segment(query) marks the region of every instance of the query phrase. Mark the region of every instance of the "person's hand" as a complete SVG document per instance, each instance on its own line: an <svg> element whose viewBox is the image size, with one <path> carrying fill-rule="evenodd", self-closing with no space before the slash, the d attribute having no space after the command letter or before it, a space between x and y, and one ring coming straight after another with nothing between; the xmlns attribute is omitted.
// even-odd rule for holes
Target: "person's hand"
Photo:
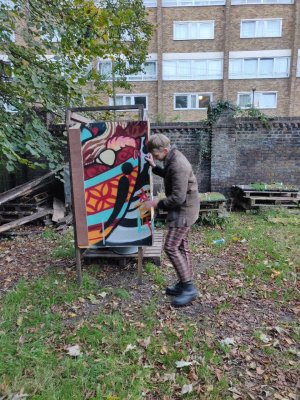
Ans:
<svg viewBox="0 0 300 400"><path fill-rule="evenodd" d="M141 208L144 210L150 210L152 208L156 208L158 203L158 200L148 200L144 202L143 201Z"/></svg>
<svg viewBox="0 0 300 400"><path fill-rule="evenodd" d="M154 161L153 157L151 153L149 153L145 156L145 160L149 163L151 167L155 167L156 165Z"/></svg>

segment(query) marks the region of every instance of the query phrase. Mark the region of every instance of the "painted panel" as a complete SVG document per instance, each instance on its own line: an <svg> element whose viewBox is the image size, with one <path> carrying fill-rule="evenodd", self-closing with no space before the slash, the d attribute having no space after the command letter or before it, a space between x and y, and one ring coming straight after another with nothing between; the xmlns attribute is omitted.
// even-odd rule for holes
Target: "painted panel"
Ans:
<svg viewBox="0 0 300 400"><path fill-rule="evenodd" d="M143 210L142 202L150 197L150 181L149 166L144 158L147 152L146 148L149 131L149 125L147 121L129 122L119 121L121 122L97 122L86 124L82 124L80 128L81 158L77 163L82 165L83 173L83 187L82 194L85 204L85 218L86 230L76 226L78 232L86 232L88 247L139 246L152 245L153 223L153 216L150 211ZM76 183L72 174L74 192L78 191ZM70 148L72 157L72 148Z"/></svg>

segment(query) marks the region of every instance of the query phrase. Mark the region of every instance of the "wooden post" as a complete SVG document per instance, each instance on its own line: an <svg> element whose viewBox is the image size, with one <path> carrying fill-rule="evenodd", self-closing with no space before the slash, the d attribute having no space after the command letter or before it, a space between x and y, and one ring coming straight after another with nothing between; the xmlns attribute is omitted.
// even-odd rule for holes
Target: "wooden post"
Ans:
<svg viewBox="0 0 300 400"><path fill-rule="evenodd" d="M77 247L77 245L75 249L76 263L77 277L77 281L80 286L82 285L82 277L81 260L81 255L80 248Z"/></svg>
<svg viewBox="0 0 300 400"><path fill-rule="evenodd" d="M142 275L143 259L143 249L142 247L138 247L138 284L141 285L142 283Z"/></svg>

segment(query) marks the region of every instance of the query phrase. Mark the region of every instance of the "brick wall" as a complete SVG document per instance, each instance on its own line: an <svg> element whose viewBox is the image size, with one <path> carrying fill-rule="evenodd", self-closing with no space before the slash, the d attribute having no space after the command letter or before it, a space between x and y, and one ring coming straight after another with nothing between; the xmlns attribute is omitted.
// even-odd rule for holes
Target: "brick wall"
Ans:
<svg viewBox="0 0 300 400"><path fill-rule="evenodd" d="M224 113L220 120L214 125L211 136L205 124L201 122L191 123L177 123L151 124L151 133L162 133L169 137L172 143L177 145L178 149L184 153L191 163L198 180L200 192L218 191L228 195L233 184L247 184L260 181L268 183L281 182L300 186L300 118L275 118L270 121L270 129L264 128L260 121L251 119L234 119ZM0 192L7 190L17 184L21 184L45 172L44 171L24 170L25 166L19 170L15 176L6 174L4 167L1 169ZM154 183L154 193L163 189L162 180L155 176Z"/></svg>
<svg viewBox="0 0 300 400"><path fill-rule="evenodd" d="M264 182L268 183L277 182L282 182L286 184L293 184L300 187L300 118L274 118L270 123L270 129L267 129L262 126L261 122L250 119L239 119L235 120L230 117L226 118L222 117L214 127L212 135L211 180L211 190L223 192L225 194L229 193L231 185L238 184L247 184L255 182Z"/></svg>
<svg viewBox="0 0 300 400"><path fill-rule="evenodd" d="M189 123L155 124L151 124L151 134L158 133L162 133L169 137L172 144L176 144L177 148L186 156L191 163L195 174L196 174L200 191L205 192L210 191L210 136L204 124L200 122L201 123ZM154 176L154 193L162 190L162 179L158 177Z"/></svg>

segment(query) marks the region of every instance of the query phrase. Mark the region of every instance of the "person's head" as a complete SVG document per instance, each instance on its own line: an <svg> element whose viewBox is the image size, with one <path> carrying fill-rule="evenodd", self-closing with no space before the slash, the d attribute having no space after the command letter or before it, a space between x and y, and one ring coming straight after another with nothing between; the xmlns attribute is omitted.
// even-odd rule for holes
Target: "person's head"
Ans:
<svg viewBox="0 0 300 400"><path fill-rule="evenodd" d="M148 147L148 151L152 154L153 158L160 161L164 160L170 150L170 141L168 137L162 134L155 134L151 136L150 137L147 146Z"/></svg>

